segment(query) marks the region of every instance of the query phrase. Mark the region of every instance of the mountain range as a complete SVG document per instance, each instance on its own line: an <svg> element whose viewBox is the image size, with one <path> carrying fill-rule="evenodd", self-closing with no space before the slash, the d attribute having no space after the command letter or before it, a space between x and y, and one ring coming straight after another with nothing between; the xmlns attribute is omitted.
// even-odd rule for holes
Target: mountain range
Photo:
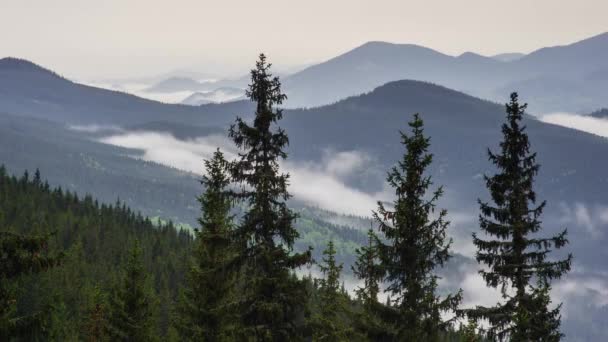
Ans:
<svg viewBox="0 0 608 342"><path fill-rule="evenodd" d="M487 99L500 100L510 91L518 90L532 101L531 110L536 113L544 113L554 111L571 111L584 113L607 105L605 95L608 90L608 32L568 45L543 48L526 55L510 55L515 58L486 57L470 52L455 57L425 47L409 44L395 44L383 42L370 42L322 63L314 65L286 78L284 82L289 99L288 105L292 107L309 107L332 103L348 96L364 93L387 82L404 79L429 81Z"/></svg>
<svg viewBox="0 0 608 342"><path fill-rule="evenodd" d="M221 87L211 91L201 92L196 92L184 99L181 103L183 104L190 105L199 106L203 104L214 103L218 103L245 100L245 93L244 89L239 88L227 87Z"/></svg>
<svg viewBox="0 0 608 342"><path fill-rule="evenodd" d="M324 196L346 202L369 196L372 203L386 194L385 173L402 155L404 149L399 143L399 130L405 131L413 113L420 113L436 159L431 170L435 185L446 185L446 196L441 205L449 209L454 221L451 231L457 242L470 241L470 232L476 229L477 198L487 198L482 175L494 171L487 159L487 148L497 148L505 106L443 86L464 77L471 81L471 87L494 84L501 74L511 81L517 78L516 70L526 70L536 80L559 72L549 67L534 69L534 65L552 57L564 66L569 58L557 56L580 56L582 50L591 55L598 41L592 40L581 45L542 50L509 62L469 53L454 58L419 46L370 43L325 63L310 67L284 80L290 101L309 100L334 103L311 108L285 110L281 125L290 137L288 166L293 170L294 201L305 214L300 227L310 241L324 233L339 234L333 223L343 219L334 213L323 219L310 214L324 203L311 201L306 195ZM105 201L113 201L118 197L146 214L194 224L198 209L196 202L196 175L167 159L158 161L146 144L136 148L122 147L112 143L111 137L127 138L146 137L145 133L160 133L152 138L166 139L157 144L175 140L169 157L194 158L193 163L202 165L202 156L186 149L205 137L225 135L226 129L238 114L249 121L254 109L249 101L193 106L166 104L72 82L51 71L25 60L7 58L0 60L0 161L7 164L11 172L39 168L53 183L81 193L92 192ZM566 330L597 340L608 335L601 325L589 325L585 320L601 319L606 307L594 305L604 296L597 288L585 287L589 279L600 284L608 284L605 249L608 178L604 172L608 164L608 140L591 134L548 124L527 115L526 123L534 151L538 152L541 169L537 184L539 198L548 200L544 223L548 232L555 232L568 225L577 271L569 279L583 291L565 304L567 310L586 308L587 317L568 316L565 322ZM589 64L567 71L570 75L592 74L605 63L599 58L589 57ZM442 86L419 80L385 80L408 75L437 82L443 77ZM522 101L530 101L533 109L535 96L522 92ZM465 245L458 248L458 253L470 258ZM344 240L344 245L352 246L356 239ZM501 103L509 96L506 91L500 97ZM486 70L488 77L481 77L480 70ZM367 217L369 209L357 214Z"/></svg>

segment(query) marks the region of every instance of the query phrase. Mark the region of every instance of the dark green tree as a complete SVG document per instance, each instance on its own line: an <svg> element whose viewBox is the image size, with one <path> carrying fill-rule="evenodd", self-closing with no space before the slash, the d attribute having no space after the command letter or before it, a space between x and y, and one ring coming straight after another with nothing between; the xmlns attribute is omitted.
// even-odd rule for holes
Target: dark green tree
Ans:
<svg viewBox="0 0 608 342"><path fill-rule="evenodd" d="M428 151L431 139L424 136L422 120L417 113L409 124L412 131L410 136L401 132L402 142L406 149L403 159L388 174L387 181L395 190L396 198L391 209L380 203L374 217L379 224L379 229L384 235L386 242L380 244L380 260L386 276L387 291L391 296L397 316L390 320L395 328L397 341L436 341L440 333L448 328L450 321L442 321L441 312L455 312L461 300L461 293L449 295L442 299L437 294L437 276L432 272L438 267L442 267L450 257L449 248L452 240L447 238L446 233L449 223L445 219L447 214L446 210L436 210L436 202L443 193L441 186L428 197L427 191L432 184L431 177L424 174L434 158Z"/></svg>
<svg viewBox="0 0 608 342"><path fill-rule="evenodd" d="M460 331L459 331L461 336L460 341L463 342L481 342L482 340L478 333L478 329L477 323L473 320L469 320L466 325L462 325Z"/></svg>
<svg viewBox="0 0 608 342"><path fill-rule="evenodd" d="M500 288L504 301L491 308L481 307L469 311L469 317L488 319L491 326L488 333L491 338L514 341L557 341L563 335L558 331L560 319L560 305L552 310L548 308L550 300L548 292L550 281L560 277L570 269L572 255L562 260L548 260L549 253L564 246L568 243L566 230L554 236L547 238L538 236L542 229L540 218L546 203L544 201L537 205L536 193L533 189L534 179L539 170L539 165L536 161L536 153L531 153L529 139L521 122L525 114L526 104L520 106L517 93L512 93L510 101L506 106L507 122L502 125L503 140L500 145L500 152L496 154L489 150L489 159L499 171L491 177L486 176L485 180L494 204L479 201L481 211L480 220L480 228L489 239L483 239L473 233L473 241L478 250L476 260L489 268L480 272L489 287ZM537 283L530 283L535 278Z"/></svg>
<svg viewBox="0 0 608 342"><path fill-rule="evenodd" d="M121 204L117 206L100 203L90 196L78 197L68 191L52 188L34 172L30 178L11 176L0 165L0 226L21 237L48 237L50 228L54 231L38 251L26 251L15 253L20 258L25 259L29 253L35 262L32 270L3 280L0 284L7 292L11 306L0 305L0 310L12 310L8 317L12 321L17 318L35 316L41 324L30 325L21 331L29 333L21 339L63 341L86 340L90 335L86 332L85 324L97 322L90 327L107 328L105 321L109 322L110 314L109 297L94 304L94 288L111 290L116 282L124 277L124 268L131 250L124 244L135 239L140 241L143 251L143 262L149 272L154 291L160 302L159 337L166 339L170 312L186 272L187 258L193 245L193 238L189 232L179 231L171 224L155 223ZM44 272L33 271L47 269L41 259L64 252L66 256L59 259L62 267L54 267ZM5 260L13 259L8 254L0 253L0 263L4 265ZM100 304L98 313L94 314L95 304Z"/></svg>
<svg viewBox="0 0 608 342"><path fill-rule="evenodd" d="M89 294L91 297L91 301L86 311L86 315L83 319L82 326L82 340L89 342L95 342L110 341L110 337L108 333L109 322L108 321L108 309L106 295L98 287L94 287Z"/></svg>
<svg viewBox="0 0 608 342"><path fill-rule="evenodd" d="M7 231L0 231L0 340L9 340L16 337L26 337L42 333L44 320L48 310L42 310L32 315L22 316L16 315L16 301L11 294L10 283L21 276L43 272L59 264L62 254L53 256L47 253L49 235L43 236L22 235Z"/></svg>
<svg viewBox="0 0 608 342"><path fill-rule="evenodd" d="M109 334L113 341L153 341L158 339L157 321L158 315L158 308L157 301L149 282L148 276L143 264L142 257L142 251L139 242L136 241L131 251L126 264L122 281L116 285L110 297L110 308Z"/></svg>
<svg viewBox="0 0 608 342"><path fill-rule="evenodd" d="M319 267L324 277L317 280L318 284L319 302L318 306L312 316L311 323L313 334L313 341L347 341L353 336L353 330L348 326L347 319L349 318L348 295L341 289L340 276L343 266L342 264L337 264L335 256L336 252L333 240L330 240L326 248L323 253L324 256Z"/></svg>
<svg viewBox="0 0 608 342"><path fill-rule="evenodd" d="M363 281L362 286L355 290L356 294L357 300L361 307L359 312L354 315L356 329L361 335L366 336L368 340L379 341L386 340L391 336L390 327L384 321L383 317L391 309L378 301L378 296L380 292L380 284L384 276L384 272L379 264L379 252L378 248L379 240L371 228L368 232L368 244L356 249L357 259L352 267L353 273L358 279Z"/></svg>
<svg viewBox="0 0 608 342"><path fill-rule="evenodd" d="M365 307L378 302L378 297L380 290L380 284L384 275L379 263L378 238L371 228L367 232L368 238L368 244L357 249L356 251L357 259L352 267L353 273L358 279L363 280L363 286L358 288L356 292L357 297Z"/></svg>
<svg viewBox="0 0 608 342"><path fill-rule="evenodd" d="M274 127L282 117L282 110L277 107L287 98L281 91L281 85L278 77L273 77L270 72L271 64L267 63L265 55L261 54L255 68L251 72L251 83L247 92L248 97L256 104L255 116L251 125L240 118L231 126L229 134L237 146L243 151L232 165L231 172L233 180L243 185L241 191L235 194L237 198L245 202L246 210L236 231L243 248L241 255L244 267L241 316L245 334L259 341L281 341L298 339L301 335L301 328L297 323L299 315L303 314L307 296L305 284L295 276L294 270L310 262L310 252L302 253L293 253L294 241L300 236L294 226L296 214L287 207L286 201L291 197L287 190L289 175L279 172L279 161L286 158L285 148L289 141L284 129Z"/></svg>
<svg viewBox="0 0 608 342"><path fill-rule="evenodd" d="M218 149L210 160L204 160L206 172L202 179L201 183L205 189L204 194L198 198L201 206L202 215L199 219L200 229L196 231L196 236L194 252L194 259L187 278L187 286L183 293L178 311L180 316L177 323L178 329L183 340L201 341L221 341L230 339L238 319L234 314L235 309L234 290L237 273L235 269L236 251L233 234L234 230L231 212L231 199L227 191L230 181L227 171L228 163L225 159L223 153Z"/></svg>

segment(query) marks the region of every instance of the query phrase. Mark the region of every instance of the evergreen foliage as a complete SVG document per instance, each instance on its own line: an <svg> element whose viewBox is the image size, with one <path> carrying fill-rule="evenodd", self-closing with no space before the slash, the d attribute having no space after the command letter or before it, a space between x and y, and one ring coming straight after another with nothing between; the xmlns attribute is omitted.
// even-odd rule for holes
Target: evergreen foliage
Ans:
<svg viewBox="0 0 608 342"><path fill-rule="evenodd" d="M386 241L379 244L380 259L382 267L385 272L386 290L391 296L395 312L389 323L394 327L396 340L410 340L437 341L441 331L446 331L451 321L442 321L441 313L455 312L461 300L461 293L447 295L441 299L437 293L437 277L433 272L436 267L442 267L450 257L449 248L452 240L447 238L446 233L449 223L445 220L447 210L436 211L436 202L443 193L441 186L427 198L427 191L432 184L431 177L424 174L434 158L428 151L431 139L424 136L422 119L416 113L409 125L411 129L411 136L401 133L402 143L407 150L402 159L388 174L387 181L394 188L396 197L392 209L387 208L383 203L379 203L379 207L374 216Z"/></svg>
<svg viewBox="0 0 608 342"><path fill-rule="evenodd" d="M110 299L109 335L113 341L129 341L136 342L153 341L158 340L158 331L157 327L158 309L156 297L150 284L148 274L144 267L142 259L142 251L139 242L136 242L131 251L124 272L123 280L116 285Z"/></svg>
<svg viewBox="0 0 608 342"><path fill-rule="evenodd" d="M307 296L305 284L294 275L294 270L310 262L310 252L300 253L293 253L293 245L299 235L293 225L297 215L288 208L286 202L290 197L287 188L289 175L279 172L279 160L286 158L285 148L289 141L284 129L272 127L282 118L282 109L275 108L287 98L281 91L280 81L270 73L270 64L266 62L266 57L261 53L255 69L251 71L251 83L246 95L257 105L252 126L240 118L231 126L229 134L237 146L243 151L231 167L231 173L233 180L243 185L242 190L235 194L237 199L244 201L247 207L236 233L242 246L241 257L244 266L241 315L244 334L260 341L278 341L293 340L301 337L301 328L296 324L298 316L303 314Z"/></svg>
<svg viewBox="0 0 608 342"><path fill-rule="evenodd" d="M91 293L92 301L89 308L87 309L86 316L83 322L82 333L85 341L91 342L110 341L110 337L108 329L109 321L109 314L105 294L98 288L94 288L93 292Z"/></svg>
<svg viewBox="0 0 608 342"><path fill-rule="evenodd" d="M236 276L235 263L237 250L234 242L231 209L231 200L227 192L230 181L227 172L228 164L223 155L218 149L214 154L212 159L205 161L206 175L202 178L201 183L205 189L204 193L199 199L202 215L199 220L200 228L196 233L193 262L186 280L187 286L184 290L178 311L180 316L177 323L182 340L201 341L223 341L232 338L238 318L234 311L234 289L236 282Z"/></svg>
<svg viewBox="0 0 608 342"><path fill-rule="evenodd" d="M372 229L369 229L367 234L368 238L367 244L362 246L356 250L357 260L352 268L353 273L358 279L363 281L363 285L355 290L357 302L361 306L354 316L354 321L357 331L369 340L375 341L388 340L393 334L390 327L384 320L385 316L390 309L390 305L384 305L378 302L378 297L380 290L380 285L384 276L384 272L379 264L380 260L378 247L380 242Z"/></svg>
<svg viewBox="0 0 608 342"><path fill-rule="evenodd" d="M107 296L118 280L122 278L130 250L126 247L138 240L142 248L142 262L152 284L154 297L160 302L161 313L158 322L159 336L167 336L169 325L169 316L179 288L183 282L185 256L189 254L192 238L189 233L177 231L171 223L158 226L118 202L112 205L101 204L89 196L81 198L60 188L53 189L38 176L30 177L27 173L20 177L9 176L4 168L0 166L0 226L8 231L3 237L0 258L10 256L9 252L15 245L12 241L25 241L32 251L20 251L21 261L26 261L29 254L32 258L31 271L47 269L45 273L25 272L18 276L3 278L1 287L11 290L8 299L11 305L1 307L11 311L9 318L35 316L45 330L27 328L28 335L35 334L31 339L50 339L62 341L87 340L89 335L86 331L88 323L101 322L90 326L102 327L107 333L107 321L110 317ZM48 269L52 259L63 251L66 255L61 258L61 266ZM2 265L18 265L13 263L5 264L2 258ZM28 242L29 236L35 238Z"/></svg>
<svg viewBox="0 0 608 342"><path fill-rule="evenodd" d="M312 316L311 323L313 334L312 341L347 341L353 336L353 330L348 325L347 319L349 314L349 300L348 295L345 290L341 288L340 277L343 265L337 263L335 258L336 252L333 241L329 241L327 248L323 251L324 257L319 267L324 277L317 281L318 289L319 303Z"/></svg>
<svg viewBox="0 0 608 342"><path fill-rule="evenodd" d="M378 263L379 261L379 253L378 249L379 241L372 229L369 229L367 234L368 238L367 245L361 246L356 252L357 256L357 260L355 264L352 268L354 274L358 279L363 280L363 286L356 290L357 299L361 301L364 306L370 306L375 303L378 303L378 295L380 291L380 286L383 276L383 272Z"/></svg>
<svg viewBox="0 0 608 342"><path fill-rule="evenodd" d="M491 325L487 336L501 340L522 341L558 341L563 335L559 332L560 318L560 305L553 309L549 309L549 297L550 281L559 278L570 269L572 255L562 260L553 260L549 258L549 253L564 246L568 243L566 230L554 236L546 238L538 236L542 229L540 218L546 202L537 203L536 193L533 189L534 179L540 167L536 160L536 154L531 152L529 139L521 123L527 104L519 105L517 93L512 93L510 101L506 106L507 122L502 125L503 140L500 144L500 153L494 153L489 150L489 159L498 170L496 174L485 179L493 204L480 201L480 228L488 238L484 239L473 233L473 241L478 250L476 260L489 268L480 272L489 287L500 288L504 301L493 307L479 307L468 312L470 317L487 319Z"/></svg>
<svg viewBox="0 0 608 342"><path fill-rule="evenodd" d="M27 315L19 315L16 311L16 301L9 286L9 282L21 276L45 271L57 265L61 259L61 255L52 256L48 254L48 235L44 236L22 235L7 231L0 231L0 339L7 340L16 337L27 337L43 330L42 321L44 312L38 312ZM34 182L40 182L39 174L37 171Z"/></svg>

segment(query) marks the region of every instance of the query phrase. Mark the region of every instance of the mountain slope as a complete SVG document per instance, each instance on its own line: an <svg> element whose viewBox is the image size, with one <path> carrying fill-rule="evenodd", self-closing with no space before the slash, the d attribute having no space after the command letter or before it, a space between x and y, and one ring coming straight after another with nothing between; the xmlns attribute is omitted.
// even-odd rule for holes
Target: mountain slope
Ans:
<svg viewBox="0 0 608 342"><path fill-rule="evenodd" d="M240 101L245 100L245 91L239 88L223 87L210 91L202 92L198 92L194 93L186 98L181 102L182 104L199 106L197 105L212 103L219 103L233 101Z"/></svg>
<svg viewBox="0 0 608 342"><path fill-rule="evenodd" d="M307 107L328 104L350 96L367 92L387 82L408 79L432 82L481 97L497 100L505 96L505 92L517 90L527 95L533 104L532 111L539 112L566 110L570 111L587 112L595 108L608 105L605 94L608 90L608 32L568 45L540 49L525 56L513 55L486 57L469 52L457 57L446 55L427 48L414 45L377 42L367 43L330 60L310 67L285 79L284 85L289 97L288 103L289 107Z"/></svg>
<svg viewBox="0 0 608 342"><path fill-rule="evenodd" d="M16 299L19 304L16 315L31 314L46 307L54 314L45 322L45 327L51 336L28 337L32 340L84 340L87 336L77 328L85 324L90 310L95 304L93 297L98 290L107 291L114 286L119 279L130 249L138 242L143 251L143 265L149 274L153 291L159 302L158 333L166 334L171 317L169 309L178 293L178 284L182 281L186 268L184 261L188 255L193 237L185 232L179 232L171 225L156 226L149 220L125 207L120 203L113 205L100 204L90 196L78 198L72 193L50 187L42 180L30 176L18 178L9 177L4 168L0 167L0 212L11 215L0 215L0 230L9 230L22 234L46 235L52 232L47 249L55 253L64 252L66 256L58 267L42 276L23 277L17 281Z"/></svg>
<svg viewBox="0 0 608 342"><path fill-rule="evenodd" d="M500 53L502 54L498 54L491 56L491 58L504 62L511 62L519 59L526 55L522 53Z"/></svg>
<svg viewBox="0 0 608 342"><path fill-rule="evenodd" d="M174 121L212 125L229 121L247 107L247 103L236 103L223 108L225 112L214 106L195 107L182 105L166 104L115 91L92 87L72 82L50 71L28 61L11 58L0 59L0 107L2 111L60 122L78 124L110 124L117 125L143 123L149 121L165 120L169 118Z"/></svg>
<svg viewBox="0 0 608 342"><path fill-rule="evenodd" d="M449 56L421 46L406 44L394 44L382 42L369 42L339 56L322 63L310 67L285 79L284 83L288 96L290 106L312 106L334 102L348 96L368 91L386 82L403 79L425 80L448 86L455 86L457 81L462 85L468 82L475 83L485 83L486 81L478 76L488 68L493 68L501 63L493 59L468 53L458 57ZM466 86L460 89L466 90Z"/></svg>
<svg viewBox="0 0 608 342"><path fill-rule="evenodd" d="M562 75L566 74L584 74L608 67L608 32L606 32L571 44L560 46L542 48L531 53L515 61L514 64L520 72L525 72L532 75L536 74L555 73Z"/></svg>
<svg viewBox="0 0 608 342"><path fill-rule="evenodd" d="M389 83L363 95L349 98L335 104L312 109L286 111L284 126L290 133L293 156L302 155L306 158L322 154L321 150L330 146L336 150L361 149L375 156L387 166L396 161L400 154L398 131L407 129L407 122L413 113L420 113L425 122L425 128L433 140L432 148L438 159L449 171L439 177L441 183L450 184L466 183L465 189L472 181L479 188L483 183L472 179L475 175L486 171L489 167L486 157L486 148L496 146L501 124L504 119L504 106L483 100L443 87L416 81L398 81ZM547 124L529 117L527 123L533 146L539 153L545 182L541 184L545 193L558 198L565 193L572 198L602 201L603 197L597 187L608 187L608 180L603 172L597 172L608 166L608 160L592 158L598 155L608 155L608 140L574 130ZM597 166L591 169L583 166L592 164ZM523 93L522 102L528 98ZM577 151L587 151L583 155Z"/></svg>

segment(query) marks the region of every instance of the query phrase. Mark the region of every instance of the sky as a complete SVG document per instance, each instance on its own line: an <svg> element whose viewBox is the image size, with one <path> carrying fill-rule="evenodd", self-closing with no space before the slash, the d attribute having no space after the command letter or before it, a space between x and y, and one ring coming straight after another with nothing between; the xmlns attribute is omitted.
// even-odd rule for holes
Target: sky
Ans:
<svg viewBox="0 0 608 342"><path fill-rule="evenodd" d="M152 76L178 69L185 69L221 75L242 73L250 67L259 52L266 52L279 71L323 61L372 40L423 45L454 56L468 50L487 55L507 52L530 52L540 47L567 44L608 31L605 16L608 11L608 0L567 1L545 0L462 0L458 1L438 0L310 0L304 1L282 0L254 1L218 0L114 0L94 1L72 0L0 0L0 56L13 56L29 59L71 78L84 79Z"/></svg>

